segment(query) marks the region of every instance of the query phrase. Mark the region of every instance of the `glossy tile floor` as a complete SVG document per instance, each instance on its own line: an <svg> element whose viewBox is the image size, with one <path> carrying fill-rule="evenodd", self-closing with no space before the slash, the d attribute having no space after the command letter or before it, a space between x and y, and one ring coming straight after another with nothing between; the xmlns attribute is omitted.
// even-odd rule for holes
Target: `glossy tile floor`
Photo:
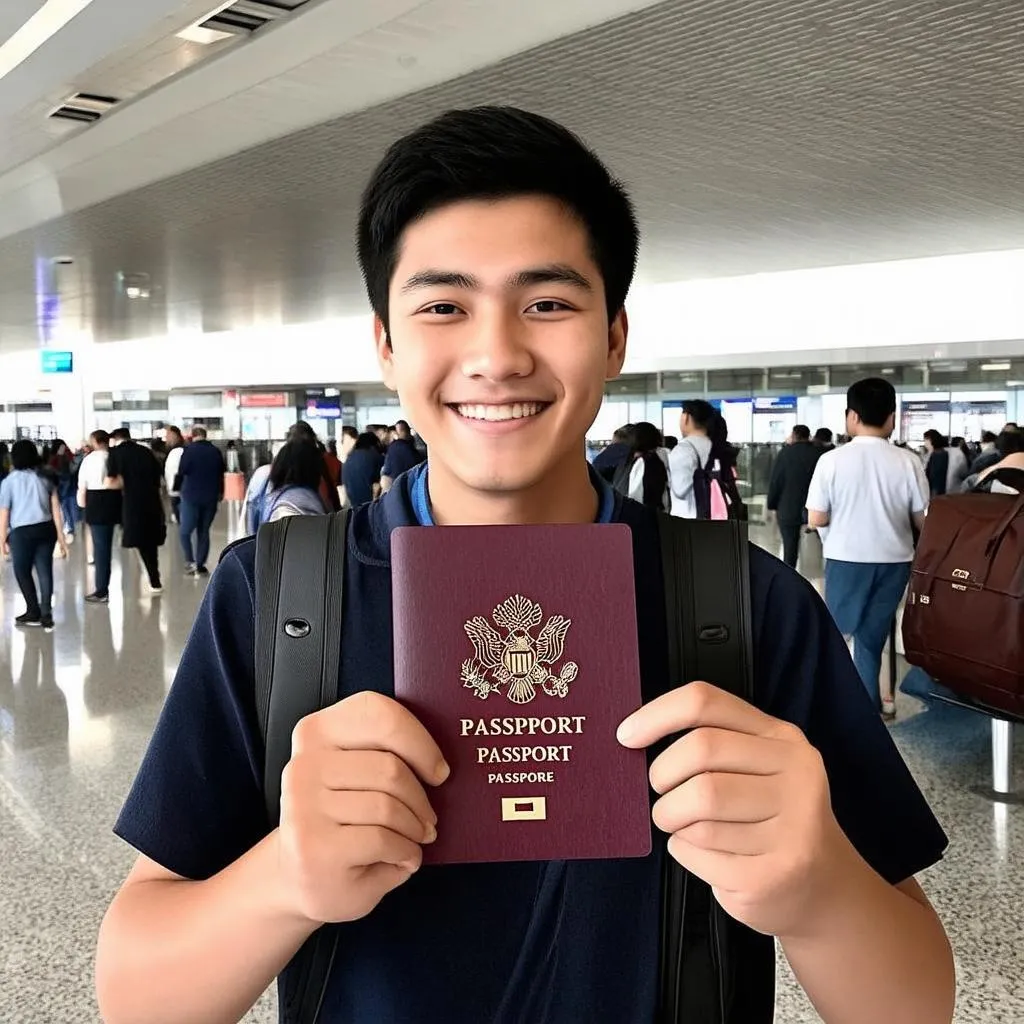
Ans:
<svg viewBox="0 0 1024 1024"><path fill-rule="evenodd" d="M84 1024L98 1020L92 989L94 943L102 913L134 857L109 831L142 755L205 584L183 577L181 556L173 542L161 550L166 592L156 600L141 596L140 573L133 554L117 552L110 607L83 606L87 570L81 542L66 563L57 562L56 630L52 635L14 631L11 620L23 608L8 564L0 566L0 1022L7 1024ZM962 989L957 1022L1024 1022L1024 807L993 806L970 789L989 780L989 728L986 721L969 713L937 708L921 715L916 701L902 697L895 737L953 841L947 858L923 880L954 937ZM778 1022L803 1024L819 1019L782 968ZM268 996L245 1019L262 1024L276 1020L273 996ZM820 576L820 552L808 537L806 571ZM758 529L755 537L770 548L777 543L770 529ZM228 541L227 515L218 522L217 547ZM1018 765L1024 765L1024 739L1017 737ZM1015 784L1024 791L1024 772L1018 771Z"/></svg>

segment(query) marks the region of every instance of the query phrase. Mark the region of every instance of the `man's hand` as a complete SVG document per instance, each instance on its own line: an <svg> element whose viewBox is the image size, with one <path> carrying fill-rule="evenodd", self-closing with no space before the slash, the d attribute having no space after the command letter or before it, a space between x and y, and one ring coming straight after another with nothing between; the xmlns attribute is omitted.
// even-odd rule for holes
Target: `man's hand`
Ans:
<svg viewBox="0 0 1024 1024"><path fill-rule="evenodd" d="M629 748L644 748L673 733L685 732L653 761L650 772L651 785L662 796L653 807L653 822L669 835L668 851L681 865L713 886L717 900L730 915L758 931L778 936L798 933L833 890L839 867L853 851L832 814L828 782L822 760L797 727L773 718L709 683L695 682L660 696L627 718L619 728L619 741Z"/></svg>
<svg viewBox="0 0 1024 1024"><path fill-rule="evenodd" d="M361 692L300 721L293 734L292 757L282 776L281 821L278 836L280 868L288 902L299 915L317 924L355 920L371 912L387 892L406 882L422 863L421 845L436 839L436 817L422 784L439 785L450 773L439 748L419 721L398 702L373 692Z"/></svg>
<svg viewBox="0 0 1024 1024"><path fill-rule="evenodd" d="M58 536L57 546L60 553L60 557L63 559L67 559L69 555L69 549L64 535L59 533Z"/></svg>

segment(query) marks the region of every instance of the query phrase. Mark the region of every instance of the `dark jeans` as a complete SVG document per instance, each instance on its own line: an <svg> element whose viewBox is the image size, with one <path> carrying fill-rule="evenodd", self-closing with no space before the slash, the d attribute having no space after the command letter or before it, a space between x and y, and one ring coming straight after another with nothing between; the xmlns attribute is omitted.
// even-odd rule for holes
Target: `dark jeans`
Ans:
<svg viewBox="0 0 1024 1024"><path fill-rule="evenodd" d="M198 503L182 499L181 506L180 537L182 549L186 563L204 567L209 556L210 544L210 531L217 513L218 501ZM196 533L196 544L193 550L193 533Z"/></svg>
<svg viewBox="0 0 1024 1024"><path fill-rule="evenodd" d="M783 559L786 564L795 569L797 566L799 554L801 535L803 527L802 523L788 523L779 522L779 528L783 543Z"/></svg>
<svg viewBox="0 0 1024 1024"><path fill-rule="evenodd" d="M111 571L113 542L115 527L111 525L91 524L90 528L93 541L95 572L95 583L94 592L100 596L108 596Z"/></svg>
<svg viewBox="0 0 1024 1024"><path fill-rule="evenodd" d="M172 517L175 523L180 522L180 509L181 501L180 496L173 495L169 498Z"/></svg>
<svg viewBox="0 0 1024 1024"><path fill-rule="evenodd" d="M26 612L32 619L51 615L53 590L53 551L57 541L56 526L52 520L43 523L20 527L10 532L8 540L10 545L12 565L16 579L26 603ZM33 567L39 582L39 593L37 593L33 572Z"/></svg>
<svg viewBox="0 0 1024 1024"><path fill-rule="evenodd" d="M60 503L64 525L65 533L73 533L76 527L79 516L78 510L76 493L73 491L60 499Z"/></svg>
<svg viewBox="0 0 1024 1024"><path fill-rule="evenodd" d="M854 639L853 659L867 691L873 702L880 708L879 681L883 651L892 623L909 582L912 563L855 563L828 559L825 569L825 596L827 605L843 635Z"/></svg>
<svg viewBox="0 0 1024 1024"><path fill-rule="evenodd" d="M137 549L148 575L151 587L158 588L162 586L159 567L158 555L159 547L155 545L139 546Z"/></svg>

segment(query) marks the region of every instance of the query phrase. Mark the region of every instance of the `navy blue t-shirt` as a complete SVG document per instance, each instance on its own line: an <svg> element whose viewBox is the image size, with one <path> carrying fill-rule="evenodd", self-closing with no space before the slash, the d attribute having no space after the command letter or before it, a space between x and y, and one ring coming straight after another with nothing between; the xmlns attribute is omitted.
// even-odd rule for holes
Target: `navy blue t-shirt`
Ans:
<svg viewBox="0 0 1024 1024"><path fill-rule="evenodd" d="M373 501L373 485L380 482L383 457L378 451L371 449L357 449L349 453L342 468L342 482L345 487L349 503L354 508Z"/></svg>
<svg viewBox="0 0 1024 1024"><path fill-rule="evenodd" d="M326 1024L577 1024L581 1021L651 1024L656 1008L662 840L648 858L424 867L362 920L339 926L340 945L321 1020ZM254 701L254 544L250 539L228 550L210 583L146 757L115 828L117 835L166 868L191 879L210 878L246 852L269 831L261 793L261 750ZM938 861L947 842L868 698L832 618L811 586L768 553L750 548L757 704L768 713L799 725L825 759L836 817L864 858L890 883L898 883ZM380 501L353 512L348 551L340 694L369 689L393 695L390 532L430 516L423 470L410 473ZM597 484L606 518L630 525L633 534L641 669L645 695L667 688L666 634L661 563L654 513Z"/></svg>
<svg viewBox="0 0 1024 1024"><path fill-rule="evenodd" d="M417 449L412 440L404 438L397 438L388 447L381 474L393 480L423 462L423 456Z"/></svg>
<svg viewBox="0 0 1024 1024"><path fill-rule="evenodd" d="M226 471L225 461L219 449L207 440L198 440L187 446L182 454L178 472L181 479L180 493L182 501L198 504L209 504L217 501L223 493L223 478Z"/></svg>

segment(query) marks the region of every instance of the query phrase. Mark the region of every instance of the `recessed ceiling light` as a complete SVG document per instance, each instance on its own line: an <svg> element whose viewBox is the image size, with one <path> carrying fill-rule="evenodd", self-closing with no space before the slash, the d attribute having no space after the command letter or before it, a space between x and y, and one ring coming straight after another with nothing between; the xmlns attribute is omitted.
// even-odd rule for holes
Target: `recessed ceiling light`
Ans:
<svg viewBox="0 0 1024 1024"><path fill-rule="evenodd" d="M92 2L92 0L49 0L16 32L0 47L0 80L18 67Z"/></svg>
<svg viewBox="0 0 1024 1024"><path fill-rule="evenodd" d="M215 29L207 28L197 24L176 33L177 38L187 42L203 45L209 45L234 37L232 33Z"/></svg>

